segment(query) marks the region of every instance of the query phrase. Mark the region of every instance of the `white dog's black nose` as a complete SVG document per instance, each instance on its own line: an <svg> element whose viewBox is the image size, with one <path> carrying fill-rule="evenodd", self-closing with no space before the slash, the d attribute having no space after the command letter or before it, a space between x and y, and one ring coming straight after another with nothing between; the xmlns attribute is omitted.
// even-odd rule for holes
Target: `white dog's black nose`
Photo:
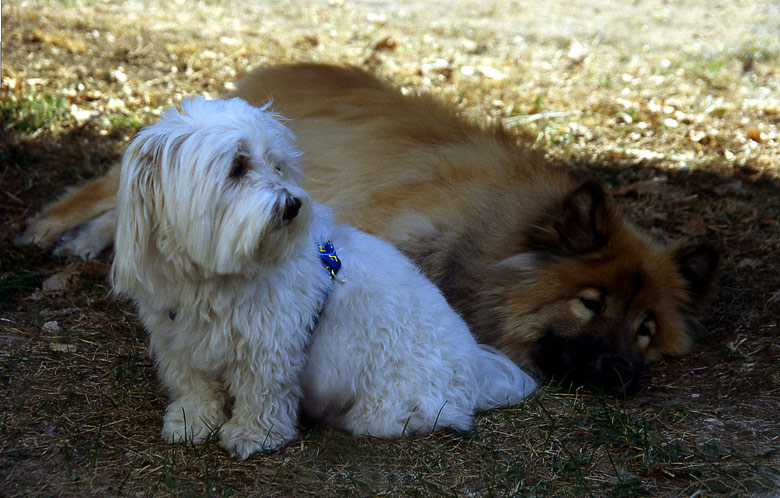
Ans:
<svg viewBox="0 0 780 498"><path fill-rule="evenodd" d="M302 203L300 199L296 197L293 197L286 199L282 215L283 221L288 222L294 219L298 214Z"/></svg>

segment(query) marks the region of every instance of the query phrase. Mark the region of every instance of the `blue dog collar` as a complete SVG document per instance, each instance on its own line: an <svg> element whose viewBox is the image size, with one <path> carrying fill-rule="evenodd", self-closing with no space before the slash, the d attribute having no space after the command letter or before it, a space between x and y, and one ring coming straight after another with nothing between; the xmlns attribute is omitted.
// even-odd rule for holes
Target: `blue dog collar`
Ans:
<svg viewBox="0 0 780 498"><path fill-rule="evenodd" d="M318 255L322 264L330 276L330 283L323 293L322 304L319 311L313 318L313 326L312 331L316 328L325 306L334 280L339 280L335 277L342 265L341 261L337 254L334 246L330 240L326 240L325 242L317 244Z"/></svg>

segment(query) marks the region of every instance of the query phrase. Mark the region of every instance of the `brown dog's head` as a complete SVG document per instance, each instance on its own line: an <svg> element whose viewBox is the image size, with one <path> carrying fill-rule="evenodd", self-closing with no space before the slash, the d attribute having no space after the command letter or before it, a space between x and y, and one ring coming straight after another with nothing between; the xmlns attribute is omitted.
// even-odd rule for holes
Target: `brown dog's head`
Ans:
<svg viewBox="0 0 780 498"><path fill-rule="evenodd" d="M597 183L587 181L545 208L542 215L519 235L516 247L523 248L520 253L501 262L493 276L493 287L485 298L496 316L494 342L517 361L547 377L589 385L616 394L635 391L644 365L665 355L679 355L688 351L693 341L692 332L698 325L696 316L711 287L718 261L718 252L708 244L681 243L669 246L660 245L628 225L617 212L612 200Z"/></svg>

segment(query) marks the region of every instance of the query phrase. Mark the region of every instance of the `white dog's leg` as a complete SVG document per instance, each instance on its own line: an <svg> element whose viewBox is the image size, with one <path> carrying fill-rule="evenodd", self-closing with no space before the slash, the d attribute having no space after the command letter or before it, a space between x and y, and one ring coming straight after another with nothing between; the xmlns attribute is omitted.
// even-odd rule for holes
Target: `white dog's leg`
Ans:
<svg viewBox="0 0 780 498"><path fill-rule="evenodd" d="M158 364L161 381L169 392L172 400L167 409L163 421L162 437L169 443L188 441L197 444L202 442L228 419L225 413L226 395L220 383L189 367L187 362L178 361L179 357L174 354L159 358Z"/></svg>
<svg viewBox="0 0 780 498"><path fill-rule="evenodd" d="M259 372L244 368L240 368L233 372L233 376L229 381L234 399L231 419L222 426L220 433L220 445L233 455L243 460L256 452L275 450L297 437L297 428L299 404L301 395L296 372L292 375L286 375L292 372L284 372L285 378L275 378L267 372Z"/></svg>

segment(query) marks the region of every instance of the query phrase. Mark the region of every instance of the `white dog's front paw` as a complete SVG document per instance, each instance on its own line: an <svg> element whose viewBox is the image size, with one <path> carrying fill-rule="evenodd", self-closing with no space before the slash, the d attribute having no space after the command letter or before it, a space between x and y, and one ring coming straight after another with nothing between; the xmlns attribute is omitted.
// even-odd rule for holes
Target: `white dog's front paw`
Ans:
<svg viewBox="0 0 780 498"><path fill-rule="evenodd" d="M162 438L169 443L178 443L186 441L195 444L202 443L222 425L227 419L223 412L222 403L211 401L199 405L192 403L186 405L179 403L172 403L168 408L163 420Z"/></svg>
<svg viewBox="0 0 780 498"><path fill-rule="evenodd" d="M230 453L232 456L236 456L243 460L255 453L277 450L297 437L297 431L294 427L284 431L279 431L274 428L264 431L260 431L243 426L229 421L220 428L220 446Z"/></svg>

